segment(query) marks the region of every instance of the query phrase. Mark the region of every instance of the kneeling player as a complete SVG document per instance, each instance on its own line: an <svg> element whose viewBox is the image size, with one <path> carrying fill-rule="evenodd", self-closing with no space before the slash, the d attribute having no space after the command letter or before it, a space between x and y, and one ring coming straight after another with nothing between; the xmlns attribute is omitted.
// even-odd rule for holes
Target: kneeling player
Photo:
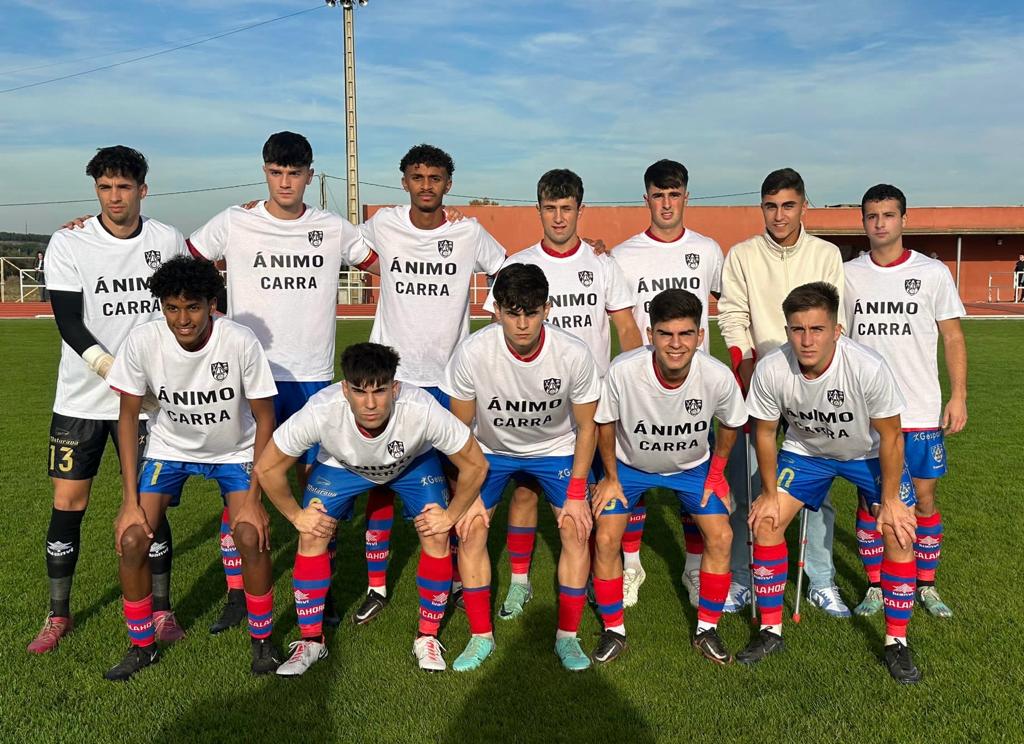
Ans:
<svg viewBox="0 0 1024 744"><path fill-rule="evenodd" d="M787 571L786 527L803 507L818 510L835 477L842 477L858 487L860 497L876 516L884 543L881 578L886 626L884 660L894 680L911 684L922 679L907 645L906 630L913 606L916 572L913 545L915 535L914 488L905 466L900 414L907 407L890 368L877 353L844 337L837 323L838 293L832 285L820 281L795 288L783 302L789 342L764 357L755 368L746 406L756 420L756 454L761 473L777 472L777 483L765 477L762 493L751 508L749 522L755 538L753 576L761 618L761 631L737 657L737 661L750 665L782 649L782 607ZM780 418L789 425L780 452L776 452L776 433Z"/></svg>
<svg viewBox="0 0 1024 744"><path fill-rule="evenodd" d="M152 609L152 579L148 558L154 525L160 524L168 507L178 505L184 482L193 474L217 481L231 517L231 528L242 559L242 570L252 643L252 673L261 675L276 670L282 655L270 641L272 629L272 584L267 513L262 506L258 484L250 477L254 455L258 456L273 433L274 421L272 398L277 392L265 353L251 330L228 319L211 317L224 282L214 264L181 256L166 263L153 274L149 288L160 301L164 319L143 324L131 332L108 377L109 386L121 393L119 431L123 473L123 502L115 524L115 545L120 558L120 576L131 647L123 660L104 675L110 680L123 681L157 660ZM141 473L132 456L138 436L138 416L147 387L155 391L161 408L151 420L149 439Z"/></svg>
<svg viewBox="0 0 1024 744"><path fill-rule="evenodd" d="M490 603L491 565L486 546L490 519L509 480L532 476L540 485L555 514L561 537L561 551L558 564L559 612L555 649L565 668L576 672L591 665L576 636L584 605L589 562L588 538L593 524L587 500L587 482L596 444L596 426L593 419L600 391L596 365L584 341L544 321L550 309L548 281L539 265L512 264L499 271L493 285L496 323L477 332L459 344L447 366L441 388L450 396L451 411L468 425L475 420L475 430L491 468L479 498L459 522L460 546L458 559L471 635L468 646L452 665L457 672L477 669L495 648Z"/></svg>
<svg viewBox="0 0 1024 744"><path fill-rule="evenodd" d="M699 299L687 290L671 289L660 293L650 302L649 346L614 359L605 380L596 418L599 425L599 449L605 473L598 485L593 507L597 528L594 564L594 592L605 629L593 658L601 664L617 658L626 648L623 614L623 570L621 544L632 509L646 490L657 487L672 489L680 500L681 511L693 515L705 542L700 571L697 635L692 643L705 658L724 665L732 658L716 630L731 580L730 563L732 532L729 524L730 494L723 472L740 428L748 418L742 396L729 369L703 351L702 307ZM712 417L720 421L713 452L709 457L709 435Z"/></svg>
<svg viewBox="0 0 1024 744"><path fill-rule="evenodd" d="M403 499L405 519L414 519L422 550L417 571L417 583L420 597L419 632L412 649L421 669L440 672L446 668L437 634L445 610L453 576L448 533L478 494L488 466L471 431L425 391L413 385L394 381L400 357L392 348L371 342L349 346L340 358L344 380L315 394L299 412L291 416L276 432L256 466L261 485L281 513L298 529L299 537L293 580L301 640L290 644L291 656L276 672L282 676L297 676L328 654L322 632L324 605L331 574L328 546L338 520L351 518L355 497L376 485L386 485ZM310 474L301 509L292 497L286 472L302 453L319 444L318 462ZM446 482L436 450L445 454L460 471L450 505Z"/></svg>

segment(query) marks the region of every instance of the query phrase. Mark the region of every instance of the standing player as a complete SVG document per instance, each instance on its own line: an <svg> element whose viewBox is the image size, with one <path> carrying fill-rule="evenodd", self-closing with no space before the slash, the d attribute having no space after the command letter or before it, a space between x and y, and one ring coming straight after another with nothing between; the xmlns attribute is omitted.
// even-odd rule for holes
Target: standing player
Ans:
<svg viewBox="0 0 1024 744"><path fill-rule="evenodd" d="M372 342L350 345L341 356L344 380L316 394L302 409L278 428L256 468L260 483L277 508L300 532L293 579L301 639L291 644L291 658L277 670L280 676L297 676L328 654L321 628L325 596L331 572L327 550L338 520L351 518L355 497L375 484L388 486L402 496L405 518L414 519L422 548L416 577L420 595L419 632L412 649L421 669L438 672L446 668L437 634L446 606L452 578L452 562L449 551L449 532L477 496L488 466L470 430L417 386L394 381L400 359L393 349ZM337 466L319 461L312 472L300 508L291 495L286 473L300 454L316 444ZM450 504L446 482L435 450L446 455L460 472Z"/></svg>
<svg viewBox="0 0 1024 744"><path fill-rule="evenodd" d="M259 456L274 430L273 401L276 390L266 356L253 331L226 318L211 318L224 283L216 266L181 255L163 265L151 276L150 291L160 302L164 318L135 327L128 336L107 380L113 390L121 393L119 429L123 467L123 501L115 523L115 546L119 555L124 611L131 644L123 660L106 673L107 680L124 681L159 659L153 625L152 578L147 557L153 534L150 526L164 519L167 508L178 504L185 481L193 475L217 481L231 518L231 528L242 557L242 567L252 649L252 673L272 673L280 663L281 653L271 642L273 601L268 516L261 503L259 486L251 476L253 458ZM139 431L139 414L146 389L156 390L160 408L155 412L141 472L132 458Z"/></svg>
<svg viewBox="0 0 1024 744"><path fill-rule="evenodd" d="M663 158L648 167L644 175L644 201L650 213L650 226L613 249L612 254L638 296L633 312L638 329L650 329L649 307L653 298L664 289L677 288L691 291L706 310L712 296L718 297L721 289L722 251L716 241L684 226L684 213L688 198L688 172L684 164ZM646 515L645 503L642 498L636 503L623 539L625 607L635 604L639 588L646 576L640 560L640 548ZM681 514L687 551L683 579L693 606L698 606L700 566L703 549L700 531L690 514ZM698 323L703 335L702 350L709 351L709 319L706 312Z"/></svg>
<svg viewBox="0 0 1024 744"><path fill-rule="evenodd" d="M474 273L496 274L505 258L505 251L475 219L447 220L442 201L451 188L454 164L450 155L434 146L423 144L411 148L400 161L401 183L410 196L410 205L381 209L360 227L375 249L378 262L368 270L381 275L380 297L369 340L393 347L401 357L396 379L422 387L447 408L446 397L439 388L443 370L456 345L469 334L470 291ZM352 618L358 625L370 622L382 611L388 600L386 582L390 537L393 521L393 495L381 487L371 490L367 504L366 554L369 580L366 599ZM458 592L458 577L452 595Z"/></svg>
<svg viewBox="0 0 1024 744"><path fill-rule="evenodd" d="M372 250L355 227L341 216L304 204L303 195L313 176L311 146L304 136L290 132L271 134L263 148L263 168L270 197L250 209L234 206L224 210L192 234L187 243L194 256L211 261L227 260L228 316L252 329L266 351L278 392L274 402L276 421L281 423L301 408L312 395L329 385L333 380L338 276L343 265L364 268L374 260ZM221 550L228 583L228 601L210 632L217 633L241 622L246 614L242 577L238 569L238 552L231 538L225 509L221 530ZM317 454L312 450L299 456L295 474L302 486Z"/></svg>
<svg viewBox="0 0 1024 744"><path fill-rule="evenodd" d="M540 265L549 283L551 308L548 317L549 322L573 334L585 342L594 355L599 376L603 378L608 369L611 351L610 320L614 324L622 352L641 346L641 337L632 313L637 299L617 264L607 255L597 255L588 247L584 248L577 232L578 221L583 212L583 181L578 175L569 170L557 169L545 173L537 183L538 207L544 237L540 242L511 256L504 265L519 263ZM508 620L519 616L532 595L529 572L536 533L539 486L527 480L530 487L518 482L510 505L506 543L512 569L510 587L498 613L499 618ZM495 312L492 292L484 303L484 310Z"/></svg>
<svg viewBox="0 0 1024 744"><path fill-rule="evenodd" d="M724 665L732 658L716 630L730 583L729 565L732 536L729 520L730 496L724 473L729 454L747 417L742 395L729 369L703 351L702 305L688 290L670 289L657 294L649 305L651 346L620 356L613 362L604 383L596 418L599 428L599 450L605 471L592 504L597 526L594 572L594 592L605 629L593 658L600 663L615 659L627 648L623 611L623 569L621 546L631 508L646 490L658 487L674 490L684 511L694 516L705 543L699 577L699 602L697 632L693 644L706 658ZM713 417L720 421L713 454L708 450Z"/></svg>
<svg viewBox="0 0 1024 744"><path fill-rule="evenodd" d="M591 660L583 653L576 635L583 611L590 562L588 540L593 525L587 498L587 483L596 444L594 417L600 390L596 365L584 341L571 334L545 322L550 308L548 283L539 265L515 263L504 268L497 274L492 288L497 322L475 333L458 346L446 368L443 389L449 395L452 412L465 423L472 424L491 467L479 497L460 522L459 563L463 581L463 594L472 638L452 666L457 672L477 669L495 648L490 603L491 566L486 545L490 519L509 480L528 476L539 483L553 509L561 536L561 550L558 563L559 607L555 649L564 667L572 672L588 668Z"/></svg>
<svg viewBox="0 0 1024 744"><path fill-rule="evenodd" d="M949 618L953 613L940 597L934 583L943 537L943 523L935 502L937 479L946 473L944 433L956 434L967 422L967 351L959 319L966 314L949 271L941 262L903 248L902 235L906 222L906 197L897 187L881 184L868 189L861 202L862 216L871 251L845 265L846 288L845 299L849 337L877 351L890 364L909 407L901 417L906 462L917 494L916 517L917 600L933 615ZM873 515L862 505L857 514L858 548L871 584L863 601L853 611L868 616L883 608L880 570L883 543ZM942 338L951 394L943 409L936 356L938 336Z"/></svg>
<svg viewBox="0 0 1024 744"><path fill-rule="evenodd" d="M841 254L836 246L807 233L801 222L807 203L803 179L794 169L785 168L770 173L761 185L761 209L766 231L729 249L723 268L721 299L719 303L719 326L730 355L733 367L746 393L756 360L786 342L786 320L781 309L784 298L796 287L813 281L823 281L843 290L843 267ZM850 613L835 584L832 550L835 513L827 494L820 509L807 514L807 545L805 571L809 579L808 596L811 602L834 617L849 617ZM746 515L747 503L739 501L732 517L733 534L733 583L725 610L734 613L750 602ZM747 444L745 436L737 449L745 458L734 457L731 465L745 465ZM760 478L755 475L752 490L758 492ZM839 324L845 327L841 306Z"/></svg>
<svg viewBox="0 0 1024 744"><path fill-rule="evenodd" d="M141 202L146 197L148 164L140 152L125 146L101 148L87 166L86 173L94 179L101 214L84 222L81 231L59 230L51 238L46 254L46 283L63 346L50 432L48 471L53 484L54 500L46 541L46 558L51 608L41 631L27 648L32 653L49 653L72 628L69 593L80 550L81 525L108 436L118 445L118 397L104 381L129 331L136 325L159 317L159 303L148 291L149 278L164 260L184 252L184 239L176 229L141 215ZM155 623L160 640L171 642L183 636L170 607L171 534L166 519L156 523L153 562ZM140 424L138 456L145 441L145 424Z"/></svg>
<svg viewBox="0 0 1024 744"><path fill-rule="evenodd" d="M886 623L884 659L892 677L902 684L914 683L922 679L907 644L906 631L913 606L916 572L913 548L915 529L913 484L904 464L900 414L907 407L891 370L879 354L842 336L838 323L839 293L831 284L817 282L795 288L783 301L789 342L762 358L755 369L746 406L756 422L755 446L761 473L777 473L777 482L770 477L763 478L763 491L750 509L749 522L754 535L754 576L761 621L760 631L736 658L740 663L753 664L782 649L782 608L788 561L784 530L802 508L818 509L836 477L842 477L857 486L861 498L875 515L885 543L881 571ZM781 419L789 423L781 451L777 452L776 433Z"/></svg>

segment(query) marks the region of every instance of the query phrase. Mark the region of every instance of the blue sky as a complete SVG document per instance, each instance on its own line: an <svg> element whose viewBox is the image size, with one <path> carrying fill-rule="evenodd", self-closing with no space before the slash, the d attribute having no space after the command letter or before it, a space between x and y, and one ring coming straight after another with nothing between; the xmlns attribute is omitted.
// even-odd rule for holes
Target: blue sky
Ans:
<svg viewBox="0 0 1024 744"><path fill-rule="evenodd" d="M361 180L398 185L397 163L408 147L424 140L445 148L456 158L455 193L529 200L541 172L554 167L571 167L584 177L588 202L639 200L644 167L660 157L679 159L690 168L693 197L756 190L767 171L787 165L801 170L815 205L858 201L866 187L881 181L901 185L914 205L1024 203L1024 13L1016 3L878 2L859 3L648 0L641 2L504 2L373 0L356 15ZM0 203L90 198L92 189L83 168L97 146L122 143L142 149L151 162L150 189L155 193L260 181L260 149L268 134L285 128L303 132L313 143L318 170L344 175L341 10L325 8L177 52L38 87L0 94ZM316 0L224 2L216 0L54 3L43 0L5 0L0 39L0 90L119 61L319 4ZM145 213L190 231L223 206L265 193L257 188L147 199ZM91 204L0 208L0 228L46 232ZM363 186L363 203L404 202L401 193ZM693 203L754 204L756 197L744 196ZM344 200L344 183L332 181L333 198Z"/></svg>

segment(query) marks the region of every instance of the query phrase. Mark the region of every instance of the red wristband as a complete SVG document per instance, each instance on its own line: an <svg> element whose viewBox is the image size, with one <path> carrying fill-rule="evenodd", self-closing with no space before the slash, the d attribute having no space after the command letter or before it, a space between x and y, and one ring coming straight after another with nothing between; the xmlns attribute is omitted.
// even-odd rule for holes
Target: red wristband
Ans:
<svg viewBox="0 0 1024 744"><path fill-rule="evenodd" d="M704 490L710 490L720 498L724 500L729 492L729 487L725 477L724 472L727 462L726 458L716 455L712 455L709 471L704 484Z"/></svg>
<svg viewBox="0 0 1024 744"><path fill-rule="evenodd" d="M570 478L569 483L566 494L568 500L585 500L587 496L587 480L584 478Z"/></svg>

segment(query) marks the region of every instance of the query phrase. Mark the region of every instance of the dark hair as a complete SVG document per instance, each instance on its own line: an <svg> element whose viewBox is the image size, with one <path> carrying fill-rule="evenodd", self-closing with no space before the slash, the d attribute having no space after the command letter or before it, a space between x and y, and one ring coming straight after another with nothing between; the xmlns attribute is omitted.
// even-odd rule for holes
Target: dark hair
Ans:
<svg viewBox="0 0 1024 744"><path fill-rule="evenodd" d="M835 286L829 283L819 281L798 286L789 293L783 302L783 311L787 321L792 314L812 309L819 308L827 310L829 315L833 322L838 321L839 293Z"/></svg>
<svg viewBox="0 0 1024 744"><path fill-rule="evenodd" d="M449 154L437 147L427 144L420 144L411 148L401 160L399 166L400 171L404 174L407 168L416 165L423 165L429 167L436 167L445 169L450 179L454 172L454 162Z"/></svg>
<svg viewBox="0 0 1024 744"><path fill-rule="evenodd" d="M680 319L692 319L699 329L703 312L703 307L699 298L688 290L675 288L665 290L656 295L651 301L649 307L650 326L652 329L659 323Z"/></svg>
<svg viewBox="0 0 1024 744"><path fill-rule="evenodd" d="M154 297L162 300L181 296L193 300L201 299L212 300L224 289L224 281L219 271L212 262L187 256L177 256L162 264L152 275L150 279L149 288Z"/></svg>
<svg viewBox="0 0 1024 744"><path fill-rule="evenodd" d="M394 381L400 357L392 347L370 342L363 342L350 345L342 353L340 362L344 379L351 385L359 386L386 385Z"/></svg>
<svg viewBox="0 0 1024 744"><path fill-rule="evenodd" d="M794 189L801 197L805 196L805 187L803 179L798 172L791 168L784 168L771 172L764 180L761 187L761 199L766 196L775 194L784 189Z"/></svg>
<svg viewBox="0 0 1024 744"><path fill-rule="evenodd" d="M685 190L688 184L688 171L684 165L672 160L662 159L649 166L645 172L644 177L645 190L649 189L651 185L661 189L674 188L681 188Z"/></svg>
<svg viewBox="0 0 1024 744"><path fill-rule="evenodd" d="M554 169L545 173L539 180L537 186L537 194L538 204L546 200L557 200L567 198L575 198L578 207L583 202L584 188L582 178L572 171L567 169Z"/></svg>
<svg viewBox="0 0 1024 744"><path fill-rule="evenodd" d="M98 179L105 176L118 176L131 178L139 185L145 184L148 171L148 164L145 157L138 150L122 145L100 148L86 166L86 174L94 179Z"/></svg>
<svg viewBox="0 0 1024 744"><path fill-rule="evenodd" d="M287 131L283 131L271 135L263 146L262 156L265 164L274 164L285 167L310 167L313 161L313 153L310 143L303 135Z"/></svg>
<svg viewBox="0 0 1024 744"><path fill-rule="evenodd" d="M546 304L549 296L549 285L542 269L534 264L513 263L500 270L495 277L492 289L495 305L503 310L512 311L533 310Z"/></svg>
<svg viewBox="0 0 1024 744"><path fill-rule="evenodd" d="M862 198L861 205L862 217L865 212L865 207L867 202L874 202L886 200L896 200L899 204L900 214L905 216L906 210L906 198L903 192L898 188L889 184L878 184L868 189Z"/></svg>

